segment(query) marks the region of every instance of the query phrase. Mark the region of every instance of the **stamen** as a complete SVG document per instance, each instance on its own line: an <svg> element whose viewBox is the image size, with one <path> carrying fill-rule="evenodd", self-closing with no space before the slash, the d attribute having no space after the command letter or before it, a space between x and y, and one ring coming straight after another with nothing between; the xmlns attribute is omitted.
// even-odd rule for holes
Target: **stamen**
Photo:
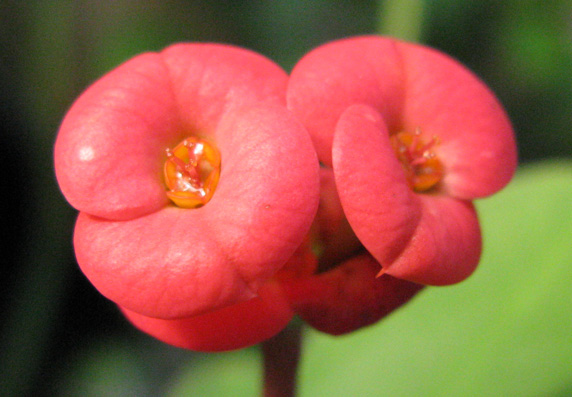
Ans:
<svg viewBox="0 0 572 397"><path fill-rule="evenodd" d="M220 174L220 155L215 146L205 140L190 136L180 143L173 149L166 149L167 159L164 166L165 182L169 190L166 194L177 206L184 208L197 208L206 204L212 197L216 188Z"/></svg>
<svg viewBox="0 0 572 397"><path fill-rule="evenodd" d="M433 148L439 144L439 139L435 135L429 142L425 143L421 136L421 131L418 127L413 134L408 132L400 132L391 136L391 141L397 156L402 165L405 172L411 188L418 192L426 191L434 187L441 179L443 175L443 167Z"/></svg>

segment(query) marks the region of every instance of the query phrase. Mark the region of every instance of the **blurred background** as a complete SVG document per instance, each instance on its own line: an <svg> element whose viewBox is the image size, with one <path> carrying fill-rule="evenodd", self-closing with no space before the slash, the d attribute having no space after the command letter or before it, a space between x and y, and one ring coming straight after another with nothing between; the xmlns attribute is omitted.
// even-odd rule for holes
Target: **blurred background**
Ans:
<svg viewBox="0 0 572 397"><path fill-rule="evenodd" d="M71 244L75 211L67 204L57 188L52 163L52 149L60 121L75 98L94 80L139 52L155 51L177 41L216 41L247 47L266 55L289 71L302 54L327 41L357 34L388 34L433 46L456 57L483 78L503 102L516 128L522 170L508 190L479 204L486 246L482 264L474 277L459 286L428 289L406 307L379 324L346 337L332 338L307 329L300 375L300 395L572 395L572 255L569 247L572 229L572 0L387 0L195 1L187 0L21 1L1 0L0 5L0 90L2 186L0 288L0 395L124 396L183 395L257 395L261 373L257 347L234 353L207 355L171 348L137 332L123 320L113 304L102 298L77 269Z"/></svg>

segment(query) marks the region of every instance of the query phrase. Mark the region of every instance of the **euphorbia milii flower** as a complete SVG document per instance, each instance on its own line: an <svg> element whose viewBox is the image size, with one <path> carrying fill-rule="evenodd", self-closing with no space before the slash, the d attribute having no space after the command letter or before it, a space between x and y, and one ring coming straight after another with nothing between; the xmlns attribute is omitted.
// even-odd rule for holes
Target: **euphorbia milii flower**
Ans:
<svg viewBox="0 0 572 397"><path fill-rule="evenodd" d="M78 262L82 270L100 292L119 305L135 325L169 343L198 350L216 350L237 348L268 338L286 325L293 314L270 280L292 256L306 236L316 211L319 193L318 161L307 132L285 107L287 76L278 66L258 54L230 46L210 44L177 44L157 53L142 54L125 63L89 87L74 104L63 121L55 146L55 166L59 184L68 201L80 211L75 231L74 242Z"/></svg>
<svg viewBox="0 0 572 397"><path fill-rule="evenodd" d="M307 54L295 67L291 75L287 96L288 106L302 121L311 134L321 162L333 171L341 205L353 232L377 263L380 278L389 276L418 284L444 285L459 282L471 274L477 265L481 250L481 238L477 216L471 200L493 194L510 181L517 164L516 148L512 128L502 107L488 88L474 75L458 62L433 49L388 38L371 36L346 39L324 45ZM360 290L355 287L332 287L341 280L326 273L286 287L298 307L312 318L309 307L316 307L312 284L339 290ZM352 261L351 267L362 269L361 274L372 266L368 257ZM344 298L349 302L360 301L356 294L347 294ZM355 317L360 316L358 304L349 309ZM363 282L363 287L375 293L371 283Z"/></svg>

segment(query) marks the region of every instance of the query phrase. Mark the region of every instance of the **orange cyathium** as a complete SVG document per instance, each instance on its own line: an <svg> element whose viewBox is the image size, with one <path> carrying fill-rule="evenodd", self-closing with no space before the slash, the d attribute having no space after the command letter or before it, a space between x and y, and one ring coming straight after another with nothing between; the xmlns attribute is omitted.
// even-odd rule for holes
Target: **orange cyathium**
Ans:
<svg viewBox="0 0 572 397"><path fill-rule="evenodd" d="M216 189L220 175L221 160L219 151L214 145L205 140L194 137L189 137L184 140L172 150L166 149L167 159L164 166L165 183L169 189L167 196L178 206L182 208L196 208L205 205L212 197Z"/></svg>

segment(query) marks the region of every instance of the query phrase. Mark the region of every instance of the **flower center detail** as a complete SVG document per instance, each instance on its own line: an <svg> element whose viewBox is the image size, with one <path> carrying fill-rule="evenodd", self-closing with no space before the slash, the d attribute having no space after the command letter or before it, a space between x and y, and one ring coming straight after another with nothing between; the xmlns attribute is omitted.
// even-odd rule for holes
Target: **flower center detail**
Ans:
<svg viewBox="0 0 572 397"><path fill-rule="evenodd" d="M220 175L221 158L218 149L206 140L194 137L189 137L184 140L173 149L166 149L167 160L164 165L164 174L165 182L169 190L165 194L178 206L184 208L197 208L206 204L212 197L217 186Z"/></svg>
<svg viewBox="0 0 572 397"><path fill-rule="evenodd" d="M391 141L396 154L404 169L411 188L417 192L423 192L428 190L435 186L442 178L443 174L443 167L441 162L432 149L439 144L438 137L434 137L428 142L424 142L421 137L421 132L419 128L414 133L404 132L400 132L391 136Z"/></svg>

